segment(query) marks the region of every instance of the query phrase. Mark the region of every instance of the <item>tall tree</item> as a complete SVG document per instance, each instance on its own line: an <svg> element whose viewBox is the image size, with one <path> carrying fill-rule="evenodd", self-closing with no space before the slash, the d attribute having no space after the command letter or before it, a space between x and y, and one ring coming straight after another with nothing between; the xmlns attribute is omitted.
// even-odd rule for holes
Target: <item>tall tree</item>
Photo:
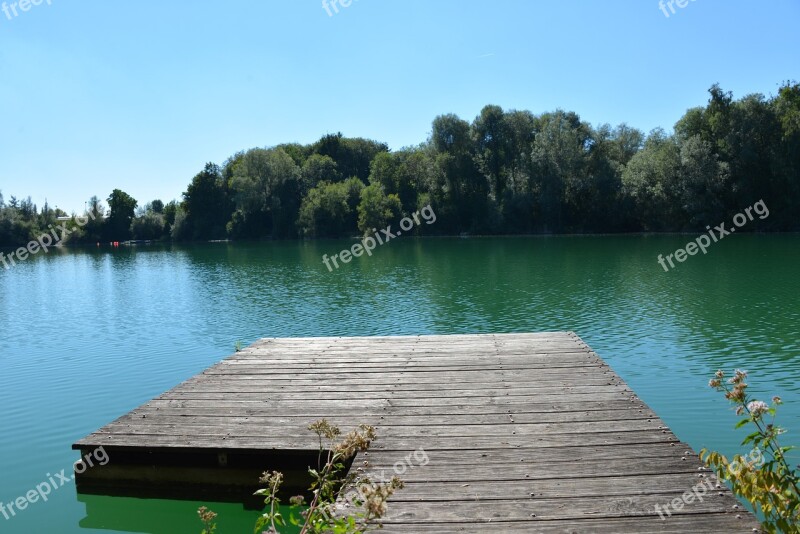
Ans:
<svg viewBox="0 0 800 534"><path fill-rule="evenodd" d="M301 173L302 179L302 193L305 195L311 189L315 187L322 182L336 183L342 180L342 176L338 169L338 165L330 156L317 154L312 154L303 164Z"/></svg>
<svg viewBox="0 0 800 534"><path fill-rule="evenodd" d="M204 169L194 177L183 196L183 209L185 213L185 218L183 222L188 228L184 234L198 240L221 239L226 236L226 225L230 218L233 211L233 203L230 197L227 185L218 166L212 163L207 163Z"/></svg>
<svg viewBox="0 0 800 534"><path fill-rule="evenodd" d="M353 177L343 182L335 183L323 182L311 190L304 200L300 209L298 224L302 235L309 237L341 237L355 234L357 230L358 215L357 208L359 204L361 192L365 187L359 178Z"/></svg>
<svg viewBox="0 0 800 534"><path fill-rule="evenodd" d="M508 134L505 114L500 106L490 105L483 108L472 124L472 133L475 144L475 157L479 168L491 186L490 193L498 203L503 197L506 184L504 170L508 157L507 151L511 144Z"/></svg>
<svg viewBox="0 0 800 534"><path fill-rule="evenodd" d="M395 194L391 194L387 195L383 187L378 183L374 183L361 190L360 196L361 199L357 209L358 211L358 229L364 235L370 235L377 229L382 229L393 222L400 218L402 207L399 197Z"/></svg>
<svg viewBox="0 0 800 534"><path fill-rule="evenodd" d="M379 153L388 151L388 146L384 143L361 138L345 138L341 133L324 135L312 148L313 153L329 157L336 162L339 171L342 177L357 177L366 185L370 171L370 165L375 156Z"/></svg>
<svg viewBox="0 0 800 534"><path fill-rule="evenodd" d="M480 171L477 166L469 123L452 114L438 116L433 122L431 139L431 143L436 155L436 171L438 179L430 191L435 203L441 206L442 212L437 214L441 226L449 231L468 231L479 232L485 227L488 209L488 198L490 187L487 179Z"/></svg>
<svg viewBox="0 0 800 534"><path fill-rule="evenodd" d="M635 230L658 231L681 230L686 218L680 206L680 200L682 195L680 149L679 142L673 137L667 135L662 129L656 129L648 136L643 149L634 156L626 166L622 176L624 195L629 198L633 213L633 222Z"/></svg>
<svg viewBox="0 0 800 534"><path fill-rule="evenodd" d="M113 241L120 241L129 239L131 235L131 224L135 214L135 210L137 206L137 201L132 197L126 193L118 189L114 189L107 200L110 212L106 225L107 237Z"/></svg>
<svg viewBox="0 0 800 534"><path fill-rule="evenodd" d="M786 81L782 86L777 96L771 103L776 117L781 126L780 138L777 142L774 153L774 172L776 176L776 195L780 200L774 228L793 231L800 230L800 220L797 216L800 211L800 84Z"/></svg>
<svg viewBox="0 0 800 534"><path fill-rule="evenodd" d="M245 153L234 166L231 185L236 205L236 211L229 227L234 236L245 237L289 237L295 235L295 224L301 201L300 170L291 157L281 149L254 149Z"/></svg>
<svg viewBox="0 0 800 534"><path fill-rule="evenodd" d="M541 125L533 143L532 160L534 171L534 179L537 183L540 208L542 229L546 231L561 232L564 226L563 205L568 205L571 216L586 204L587 191L591 188L588 182L587 164L590 142L588 125L583 124L577 114L559 110L553 113L547 113L540 118Z"/></svg>

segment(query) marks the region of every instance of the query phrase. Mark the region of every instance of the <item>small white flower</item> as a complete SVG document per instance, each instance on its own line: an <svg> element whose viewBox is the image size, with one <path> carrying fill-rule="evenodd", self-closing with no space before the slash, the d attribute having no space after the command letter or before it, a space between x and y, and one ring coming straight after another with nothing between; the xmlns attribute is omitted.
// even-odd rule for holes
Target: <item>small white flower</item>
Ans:
<svg viewBox="0 0 800 534"><path fill-rule="evenodd" d="M767 404L762 401L751 401L747 406L748 410L754 417L758 417L762 415L767 412L769 408Z"/></svg>

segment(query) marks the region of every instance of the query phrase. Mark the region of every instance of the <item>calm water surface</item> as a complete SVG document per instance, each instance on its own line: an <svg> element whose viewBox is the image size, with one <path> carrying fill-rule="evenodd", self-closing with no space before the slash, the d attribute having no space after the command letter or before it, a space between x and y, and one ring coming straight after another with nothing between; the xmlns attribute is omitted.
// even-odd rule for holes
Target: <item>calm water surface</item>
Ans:
<svg viewBox="0 0 800 534"><path fill-rule="evenodd" d="M0 503L12 501L76 460L71 443L230 354L237 340L246 344L266 336L290 336L485 333L573 330L592 346L682 438L696 448L711 447L734 453L742 436L731 429L736 420L725 401L706 387L709 375L718 368L742 367L751 372L752 389L767 398L779 393L786 402L781 421L793 431L786 438L800 446L800 236L733 236L666 274L655 259L685 245L689 237L584 237L396 240L378 249L372 258L361 258L330 274L321 262L322 253L335 254L350 243L341 240L308 243L212 244L189 247L147 247L113 250L73 250L41 255L0 275ZM117 531L170 534L199 533L195 503L78 496L70 483L8 521L0 514L0 533ZM234 505L212 505L221 514L220 533L252 532L253 516Z"/></svg>

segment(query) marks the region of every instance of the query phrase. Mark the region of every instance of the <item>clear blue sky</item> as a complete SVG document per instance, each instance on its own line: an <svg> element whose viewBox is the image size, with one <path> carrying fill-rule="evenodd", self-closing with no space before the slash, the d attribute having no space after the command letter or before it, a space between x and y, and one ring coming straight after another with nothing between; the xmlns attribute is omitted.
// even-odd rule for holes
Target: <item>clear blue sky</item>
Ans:
<svg viewBox="0 0 800 534"><path fill-rule="evenodd" d="M385 141L394 149L426 140L434 116L451 111L471 121L486 103L541 113L559 108L575 111L592 124L625 122L647 131L659 125L669 130L686 109L707 102L707 89L716 81L739 97L754 92L773 94L784 79L800 80L800 2L796 0L694 0L667 19L655 0L492 0L357 0L330 18L318 0L153 1L43 0L42 4L8 16L0 10L0 190L6 195L29 196L41 205L45 199L66 210L81 210L91 194L106 198L114 187L128 192L142 204L155 198L176 199L207 160L220 163L238 150L293 141L308 143L331 131Z"/></svg>

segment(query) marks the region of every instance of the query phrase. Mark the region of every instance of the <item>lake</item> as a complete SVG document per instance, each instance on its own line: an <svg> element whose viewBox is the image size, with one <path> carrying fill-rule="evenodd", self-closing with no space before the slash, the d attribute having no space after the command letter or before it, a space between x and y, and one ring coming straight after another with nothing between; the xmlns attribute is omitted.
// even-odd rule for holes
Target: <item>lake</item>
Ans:
<svg viewBox="0 0 800 534"><path fill-rule="evenodd" d="M751 374L751 390L767 400L775 393L785 400L779 421L791 430L784 441L800 443L800 235L735 235L665 272L656 259L684 246L694 236L663 236L397 239L331 273L322 263L322 254L333 255L353 243L346 241L284 242L76 249L41 254L0 274L0 474L0 502L11 502L78 459L70 444L232 353L237 342L248 344L261 337L378 335L576 331L666 421L679 437L697 449L708 447L734 453L745 433L731 429L737 420L724 398L707 387L708 380L716 369L746 368ZM66 484L8 521L0 514L0 533L113 531L167 534L199 533L195 503L76 496L74 484ZM215 505L221 532L251 532L254 515L236 505Z"/></svg>

